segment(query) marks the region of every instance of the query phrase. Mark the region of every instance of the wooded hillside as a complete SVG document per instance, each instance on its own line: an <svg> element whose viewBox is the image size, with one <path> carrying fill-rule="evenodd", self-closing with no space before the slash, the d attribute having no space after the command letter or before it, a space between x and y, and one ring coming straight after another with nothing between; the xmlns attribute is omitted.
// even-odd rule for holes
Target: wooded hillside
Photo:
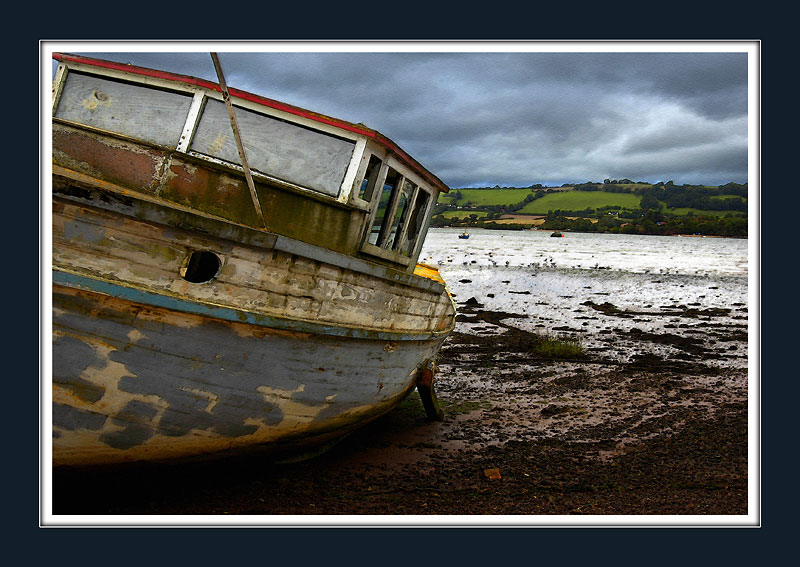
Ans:
<svg viewBox="0 0 800 567"><path fill-rule="evenodd" d="M546 229L653 234L701 234L731 236L747 236L748 184L729 183L721 186L676 185L671 181L652 184L632 181L607 179L602 183L589 182L557 187L532 186L525 188L507 187L455 189L441 197L437 205L432 226L479 226L509 229L529 228L534 225Z"/></svg>

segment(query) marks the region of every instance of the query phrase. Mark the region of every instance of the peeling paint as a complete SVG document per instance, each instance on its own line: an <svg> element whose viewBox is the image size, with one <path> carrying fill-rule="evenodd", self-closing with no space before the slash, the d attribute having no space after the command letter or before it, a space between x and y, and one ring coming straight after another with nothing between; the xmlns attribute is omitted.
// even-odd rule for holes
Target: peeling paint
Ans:
<svg viewBox="0 0 800 567"><path fill-rule="evenodd" d="M156 455L188 454L241 444L264 443L294 435L322 434L347 426L362 417L381 414L414 386L407 368L414 367L437 351L442 340L402 344L374 362L368 362L374 349L372 341L339 340L310 336L300 344L292 333L247 333L235 327L253 327L245 324L226 325L209 319L197 325L180 325L181 318L155 308L142 309L129 324L120 324L122 311L133 311L130 304L84 292L76 292L87 301L85 314L61 292L54 294L54 303L62 314L54 317L54 328L62 337L54 342L53 356L62 372L105 387L103 395L97 402L67 394L71 384L54 383L54 400L61 408L53 420L58 436L54 441L54 462L112 462ZM320 373L313 361L323 359L336 364ZM376 404L376 372L379 377L381 400ZM114 417L99 425L98 411ZM339 373L349 378L343 382L331 378ZM69 353L85 352L70 358ZM62 334L68 326L71 335Z"/></svg>
<svg viewBox="0 0 800 567"><path fill-rule="evenodd" d="M112 98L108 95L102 92L97 91L93 91L90 97L81 100L81 105L88 110L95 111L99 106L110 107L112 103Z"/></svg>
<svg viewBox="0 0 800 567"><path fill-rule="evenodd" d="M208 148L208 154L214 156L218 155L227 142L228 138L225 134L219 133L215 139L209 143Z"/></svg>
<svg viewBox="0 0 800 567"><path fill-rule="evenodd" d="M369 210L343 201L368 140L319 130L247 110L246 126L285 132L287 136L255 136L255 187L262 209L257 216L247 184L235 165L225 118L216 102L199 105L200 97L144 82L111 80L98 72L62 73L59 103L53 118L53 462L56 466L171 458L258 445L318 441L340 435L391 409L416 386L416 370L435 355L454 323L454 307L433 267L413 276L414 265L361 254L361 239ZM212 261L208 273L199 274L185 263L191 257ZM195 141L178 145L178 137L193 132ZM269 229L258 223L261 212Z"/></svg>
<svg viewBox="0 0 800 567"><path fill-rule="evenodd" d="M105 227L102 239L89 215L81 214L73 207L65 207L62 215L54 215L54 265L62 270L96 274L94 278L107 280L108 284L98 282L90 287L113 294L125 292L128 298L146 303L153 302L179 309L192 307L178 297L212 304L195 306L210 315L255 323L261 317L272 318L289 316L299 320L334 326L347 326L364 331L357 334L370 335L373 329L392 329L397 332L426 329L432 332L445 332L452 319L430 318L434 303L441 309L450 309L450 300L440 293L419 290L412 292L401 284L388 285L376 278L363 278L356 294L341 296L338 282L323 280L319 274L332 275L345 281L351 279L344 270L320 270L320 262L302 261L284 254L265 256L245 247L232 247L229 255L221 256L222 266L217 276L207 284L191 284L181 277L182 264L192 251L222 248L216 242L193 237L187 232L169 231L173 241L163 241L164 235L149 225L127 222L118 227ZM82 248L76 248L64 231L69 227L70 236L81 235ZM81 277L58 276L80 285ZM112 281L127 282L124 288L110 286ZM233 306L248 304L247 313ZM58 246L61 239L71 247ZM223 314L223 305L232 312ZM302 326L295 325L294 330L303 331ZM354 289L353 283L345 283L349 289ZM277 320L271 326L281 326ZM438 330L430 327L439 323Z"/></svg>

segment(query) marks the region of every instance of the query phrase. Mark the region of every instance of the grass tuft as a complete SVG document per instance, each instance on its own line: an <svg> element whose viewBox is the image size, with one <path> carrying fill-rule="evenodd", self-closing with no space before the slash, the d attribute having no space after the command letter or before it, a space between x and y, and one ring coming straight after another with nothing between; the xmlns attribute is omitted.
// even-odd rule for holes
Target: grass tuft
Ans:
<svg viewBox="0 0 800 567"><path fill-rule="evenodd" d="M579 339L573 338L562 338L552 335L543 334L533 347L533 351L536 355L548 358L578 358L584 356L583 347Z"/></svg>

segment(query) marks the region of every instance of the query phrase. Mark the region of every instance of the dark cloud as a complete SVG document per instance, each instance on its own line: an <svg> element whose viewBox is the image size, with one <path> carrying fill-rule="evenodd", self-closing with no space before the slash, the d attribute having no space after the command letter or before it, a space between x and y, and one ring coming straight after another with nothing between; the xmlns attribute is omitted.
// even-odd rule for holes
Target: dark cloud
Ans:
<svg viewBox="0 0 800 567"><path fill-rule="evenodd" d="M452 187L507 185L554 184L625 177L646 181L673 179L676 183L716 184L747 181L747 53L591 53L580 53L332 53L220 53L228 85L375 128L399 144ZM216 80L208 52L189 53L85 53L89 55Z"/></svg>

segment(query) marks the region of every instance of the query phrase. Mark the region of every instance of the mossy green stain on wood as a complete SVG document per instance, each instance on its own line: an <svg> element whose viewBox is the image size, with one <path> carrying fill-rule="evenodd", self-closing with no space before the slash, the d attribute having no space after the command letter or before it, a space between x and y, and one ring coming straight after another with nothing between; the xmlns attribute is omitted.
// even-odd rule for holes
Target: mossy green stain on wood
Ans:
<svg viewBox="0 0 800 567"><path fill-rule="evenodd" d="M256 184L264 212L264 216L269 230L308 243L347 254L354 254L359 243L361 222L363 212L327 204L317 200L260 184Z"/></svg>
<svg viewBox="0 0 800 567"><path fill-rule="evenodd" d="M214 169L197 166L173 157L164 178L164 182L159 193L161 198L248 226L260 226L249 191L243 179L234 178Z"/></svg>
<svg viewBox="0 0 800 567"><path fill-rule="evenodd" d="M354 254L359 243L361 220L365 213L338 204L330 203L293 191L283 189L257 181L256 187L268 231L280 234L345 254ZM227 173L186 162L173 158L160 193L160 197L240 224L257 228L261 226L245 181Z"/></svg>

